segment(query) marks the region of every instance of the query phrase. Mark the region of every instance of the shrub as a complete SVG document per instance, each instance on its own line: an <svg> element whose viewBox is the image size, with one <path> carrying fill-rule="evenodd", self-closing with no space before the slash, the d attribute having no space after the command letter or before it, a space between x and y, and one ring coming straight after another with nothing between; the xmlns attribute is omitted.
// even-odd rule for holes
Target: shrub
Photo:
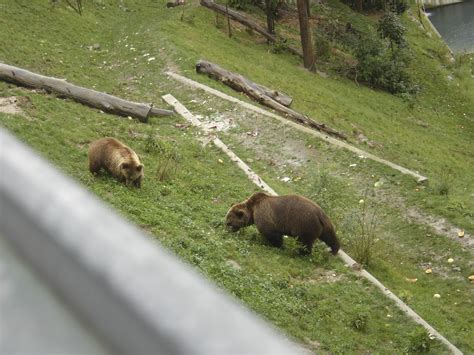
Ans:
<svg viewBox="0 0 474 355"><path fill-rule="evenodd" d="M407 350L408 353L413 353L417 354L427 352L429 352L431 343L431 340L429 335L425 329L420 328L411 333L410 340L410 344Z"/></svg>
<svg viewBox="0 0 474 355"><path fill-rule="evenodd" d="M351 254L356 261L361 264L366 266L369 265L373 257L375 243L379 228L380 219L378 213L378 206L366 202L366 197L361 201L359 209L353 212L345 222L345 229L350 237L350 246Z"/></svg>
<svg viewBox="0 0 474 355"><path fill-rule="evenodd" d="M391 93L416 93L416 88L413 84L409 75L406 69L410 58L406 50L397 46L392 47L392 51L388 51L384 41L374 36L369 35L360 39L358 47L355 50L355 56L358 62L355 69L356 71L355 77L356 79L367 83L373 87L389 91Z"/></svg>
<svg viewBox="0 0 474 355"><path fill-rule="evenodd" d="M380 20L377 26L377 30L380 35L382 39L388 39L390 43L390 46L393 52L395 45L399 47L404 47L407 45L405 37L405 34L407 30L401 23L400 19L394 12L390 11L386 11L383 16Z"/></svg>

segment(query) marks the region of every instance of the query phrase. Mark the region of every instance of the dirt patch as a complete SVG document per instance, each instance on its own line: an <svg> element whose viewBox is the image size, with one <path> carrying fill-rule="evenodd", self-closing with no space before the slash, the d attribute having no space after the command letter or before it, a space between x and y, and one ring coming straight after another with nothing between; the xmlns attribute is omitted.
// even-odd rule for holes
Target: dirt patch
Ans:
<svg viewBox="0 0 474 355"><path fill-rule="evenodd" d="M26 97L20 97L12 96L10 97L0 98L0 112L8 114L22 114L24 113L21 107L24 104L28 102L25 102L30 100Z"/></svg>
<svg viewBox="0 0 474 355"><path fill-rule="evenodd" d="M238 127L237 126L233 117L229 117L218 113L216 113L206 117L199 115L194 116L201 121L204 131L208 133L215 132L225 132L232 128Z"/></svg>
<svg viewBox="0 0 474 355"><path fill-rule="evenodd" d="M440 218L429 215L415 208L407 208L405 213L406 217L417 223L427 225L431 227L436 234L442 235L452 239L468 247L472 248L474 245L474 240L472 235L464 231L460 228L453 225L448 221L444 218ZM457 235L462 232L464 233L462 238Z"/></svg>
<svg viewBox="0 0 474 355"><path fill-rule="evenodd" d="M303 282L311 284L328 283L333 283L338 282L343 280L344 276L343 274L339 274L337 273L333 270L328 270L320 268L316 268L309 277L300 279L295 279L299 282Z"/></svg>

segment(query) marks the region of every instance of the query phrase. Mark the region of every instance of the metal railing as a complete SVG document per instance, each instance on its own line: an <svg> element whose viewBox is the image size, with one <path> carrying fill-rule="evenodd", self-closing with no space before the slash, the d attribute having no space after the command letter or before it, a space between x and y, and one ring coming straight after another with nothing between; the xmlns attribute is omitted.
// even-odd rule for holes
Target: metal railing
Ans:
<svg viewBox="0 0 474 355"><path fill-rule="evenodd" d="M302 350L235 300L217 288L184 263L145 236L139 229L124 220L70 178L66 177L7 132L0 128L0 241L15 251L19 258L33 269L41 282L66 305L67 309L113 353L128 354L295 354Z"/></svg>

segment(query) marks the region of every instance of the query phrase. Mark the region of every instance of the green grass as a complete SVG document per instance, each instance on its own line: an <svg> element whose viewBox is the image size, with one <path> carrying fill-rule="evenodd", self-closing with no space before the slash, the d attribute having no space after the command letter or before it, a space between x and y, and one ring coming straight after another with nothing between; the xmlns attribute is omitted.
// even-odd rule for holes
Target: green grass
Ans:
<svg viewBox="0 0 474 355"><path fill-rule="evenodd" d="M367 268L464 352L474 351L468 320L473 319L472 286L465 278L472 273L472 252L422 226L407 222L394 200L401 195L405 203L445 217L472 233L474 203L472 161L473 142L474 88L469 72L472 61L452 65L444 59L444 50L438 39L426 37L408 17L409 37L416 59L410 69L424 87L415 104L332 75L328 79L304 71L295 56L271 54L263 39L236 28L232 39L214 25L214 15L190 1L182 19L182 8L165 9L165 1L123 1L129 11L119 8L115 1L95 0L86 3L82 18L64 5L53 6L41 1L0 0L0 41L0 61L134 100L164 105L159 96L171 92L193 112L208 116L211 111L234 115L239 127L221 136L243 159L254 159L250 165L279 193L299 192L319 202L334 220L345 249L351 253L350 216L360 211L358 201L363 198L381 209L380 235L374 258ZM28 96L32 104L25 108L26 117L0 114L0 123L59 167L199 270L287 333L317 350L335 353L361 352L400 353L417 347L423 340L418 328L377 291L325 251L320 242L311 257L299 257L289 241L282 251L266 245L253 227L233 235L225 231L221 224L229 205L250 195L257 188L219 151L211 146L202 147L197 130L175 128L180 117L152 118L149 124L118 118L75 103L0 82L0 96ZM196 59L208 59L268 86L278 88L295 97L294 108L347 133L355 123L370 139L383 145L372 153L427 175L431 181L421 190L411 178L342 150L332 148L310 136L285 128L266 118L232 110L235 106L183 87L165 76L168 67L235 96L230 89L194 73ZM145 164L145 178L142 189L129 189L106 175L95 179L87 170L87 143L102 136L115 136L136 150ZM361 24L368 23L365 17L351 13L343 4L330 0L326 11ZM175 164L167 178L159 179L164 155L175 152ZM305 151L308 159L301 164L283 164ZM258 126L261 132L253 142L244 133ZM445 261L452 256L462 272L453 271ZM296 182L284 183L277 176L300 177ZM432 353L446 352L442 346L433 341ZM434 271L430 276L423 272L429 262ZM372 187L377 180L385 181L381 189ZM230 266L229 260L239 263L240 271ZM96 43L100 44L98 51L89 48ZM442 294L441 299L433 299L433 293ZM417 277L415 284L406 281Z"/></svg>

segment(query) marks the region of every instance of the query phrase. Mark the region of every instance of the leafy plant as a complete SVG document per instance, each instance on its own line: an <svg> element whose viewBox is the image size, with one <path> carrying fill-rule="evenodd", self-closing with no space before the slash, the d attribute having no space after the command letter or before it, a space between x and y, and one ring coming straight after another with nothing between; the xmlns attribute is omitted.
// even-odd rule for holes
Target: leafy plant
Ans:
<svg viewBox="0 0 474 355"><path fill-rule="evenodd" d="M425 329L421 328L417 329L411 333L410 340L410 345L408 349L406 350L410 353L422 353L429 352L432 340L431 341L430 336Z"/></svg>
<svg viewBox="0 0 474 355"><path fill-rule="evenodd" d="M355 329L359 331L363 331L367 330L368 322L368 318L367 314L363 313L357 313L355 317L353 318L351 322L351 326Z"/></svg>
<svg viewBox="0 0 474 355"><path fill-rule="evenodd" d="M383 16L380 20L377 26L377 30L382 39L388 39L390 43L390 46L393 52L395 46L401 47L405 47L407 44L405 37L405 34L407 30L401 23L400 19L394 12L390 11L386 11Z"/></svg>
<svg viewBox="0 0 474 355"><path fill-rule="evenodd" d="M368 266L372 260L374 251L374 247L379 230L379 226L381 221L378 212L379 210L377 204L368 202L367 200L368 194L366 193L363 199L360 200L359 209L351 214L348 221L346 224L346 229L351 238L350 242L351 254L356 261L363 265Z"/></svg>

